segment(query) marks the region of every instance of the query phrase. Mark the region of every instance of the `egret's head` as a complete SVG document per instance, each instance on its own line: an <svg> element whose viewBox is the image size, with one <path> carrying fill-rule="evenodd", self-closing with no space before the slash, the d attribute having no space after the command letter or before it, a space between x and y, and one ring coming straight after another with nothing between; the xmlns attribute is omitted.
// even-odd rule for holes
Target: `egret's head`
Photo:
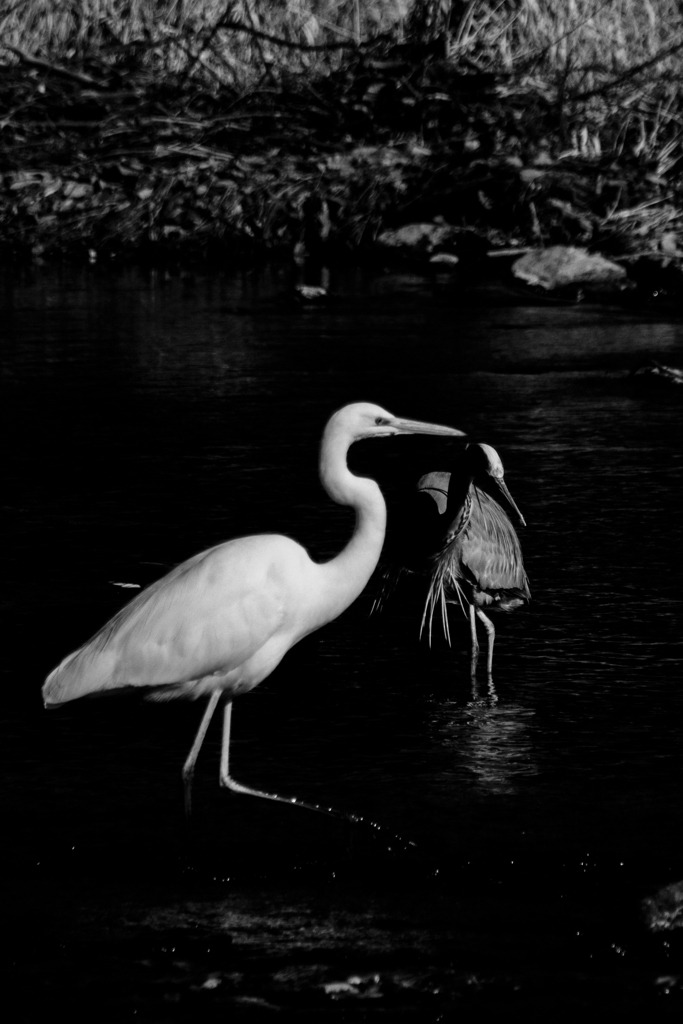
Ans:
<svg viewBox="0 0 683 1024"><path fill-rule="evenodd" d="M526 526L525 520L514 501L504 480L504 470L502 462L497 452L492 446L483 443L467 444L466 455L474 477L484 473L494 480L501 492L517 515L522 525Z"/></svg>
<svg viewBox="0 0 683 1024"><path fill-rule="evenodd" d="M346 406L334 413L326 427L325 436L345 437L348 444L366 438L391 436L403 434L425 434L437 436L452 437L464 436L463 432L455 428L396 417L381 407L370 403L355 403Z"/></svg>

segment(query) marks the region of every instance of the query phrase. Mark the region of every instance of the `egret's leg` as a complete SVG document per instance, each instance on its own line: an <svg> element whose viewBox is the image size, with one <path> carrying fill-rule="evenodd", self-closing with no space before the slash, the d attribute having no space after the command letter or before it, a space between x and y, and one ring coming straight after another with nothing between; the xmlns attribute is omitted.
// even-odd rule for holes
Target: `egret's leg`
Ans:
<svg viewBox="0 0 683 1024"><path fill-rule="evenodd" d="M487 632L488 641L487 656L487 670L490 677L492 673L493 653L493 649L495 637L495 629L491 620L478 608L476 614L484 624Z"/></svg>
<svg viewBox="0 0 683 1024"><path fill-rule="evenodd" d="M185 807L186 817L191 816L191 789L195 766L199 752L203 743L209 725L220 697L220 690L214 690L211 695L197 732L191 749L182 769L182 775L184 787Z"/></svg>
<svg viewBox="0 0 683 1024"><path fill-rule="evenodd" d="M262 791L241 785L230 776L229 769L229 753L231 722L232 704L230 700L224 707L224 717L219 780L221 786L226 787L237 793L258 797L295 806L346 820L354 824L369 826L378 838L387 837L390 842L405 849L416 846L412 841L407 841L394 834L388 832L381 826L374 822L357 815L339 811L333 808L327 808L291 797L287 797Z"/></svg>
<svg viewBox="0 0 683 1024"><path fill-rule="evenodd" d="M479 646L476 631L475 606L471 603L469 606L469 610L471 637L471 675L475 677L478 660Z"/></svg>
<svg viewBox="0 0 683 1024"><path fill-rule="evenodd" d="M219 782L221 786L226 787L237 793L259 797L285 803L298 805L314 810L332 814L336 814L337 812L314 805L301 802L294 798L285 797L244 786L233 779L229 772L229 754L232 706L232 701L228 701L224 709L223 731L221 752Z"/></svg>
<svg viewBox="0 0 683 1024"><path fill-rule="evenodd" d="M232 702L228 702L224 709L224 717L219 780L221 786L226 787L235 792L293 805L360 823L364 820L357 816L303 801L293 797L287 797L259 790L245 786L235 781L229 773L229 753L231 722Z"/></svg>

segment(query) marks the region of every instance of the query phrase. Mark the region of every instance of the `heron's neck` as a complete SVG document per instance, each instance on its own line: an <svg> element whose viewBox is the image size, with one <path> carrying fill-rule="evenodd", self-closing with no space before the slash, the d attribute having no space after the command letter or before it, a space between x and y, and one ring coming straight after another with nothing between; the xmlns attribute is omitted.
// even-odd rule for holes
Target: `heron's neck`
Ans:
<svg viewBox="0 0 683 1024"><path fill-rule="evenodd" d="M369 580L379 560L386 531L386 506L379 487L373 480L356 476L350 472L346 464L347 446L321 459L321 479L328 494L338 503L354 507L356 514L355 528L349 543L336 557L320 566L323 592L320 596L324 607L325 621L330 621L347 608L360 594Z"/></svg>
<svg viewBox="0 0 683 1024"><path fill-rule="evenodd" d="M446 539L448 543L466 528L471 515L472 505L472 490L473 476L468 474L458 478L456 474L452 474L448 494L447 504L445 515L449 524Z"/></svg>

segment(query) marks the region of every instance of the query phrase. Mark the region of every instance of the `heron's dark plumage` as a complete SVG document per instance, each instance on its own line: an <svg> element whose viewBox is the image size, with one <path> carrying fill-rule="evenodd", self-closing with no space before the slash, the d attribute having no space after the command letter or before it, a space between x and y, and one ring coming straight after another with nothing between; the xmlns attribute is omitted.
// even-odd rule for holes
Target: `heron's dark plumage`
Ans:
<svg viewBox="0 0 683 1024"><path fill-rule="evenodd" d="M431 622L434 611L440 606L442 622L448 636L448 627L445 609L445 604L459 602L464 611L469 603L489 611L509 612L526 604L530 598L528 579L524 568L520 542L507 514L489 494L474 483L470 483L467 496L455 518L456 528L449 526L443 548L433 556L430 585L424 617Z"/></svg>
<svg viewBox="0 0 683 1024"><path fill-rule="evenodd" d="M418 573L429 576L429 587L422 620L422 629L426 626L431 640L434 613L438 611L446 637L450 640L447 605L458 602L466 615L471 614L474 665L478 648L474 626L474 613L485 623L489 637L489 665L491 661L494 629L483 611L511 612L530 600L529 580L524 569L520 542L507 513L484 487L497 486L523 522L522 518L503 481L503 467L495 450L486 445L468 445L454 460L451 472L431 472L420 478L416 490L404 503L393 532L390 521L389 554L392 563L385 573L382 591L375 604L380 607L404 573Z"/></svg>

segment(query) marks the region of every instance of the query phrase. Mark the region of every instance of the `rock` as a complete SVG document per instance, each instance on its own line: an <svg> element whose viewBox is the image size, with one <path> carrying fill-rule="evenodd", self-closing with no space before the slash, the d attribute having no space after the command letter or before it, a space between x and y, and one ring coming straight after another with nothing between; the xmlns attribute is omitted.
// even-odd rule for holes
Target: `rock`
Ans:
<svg viewBox="0 0 683 1024"><path fill-rule="evenodd" d="M428 222L430 223L415 223L404 225L400 228L386 230L379 235L378 244L386 248L397 250L408 250L421 254L429 254L452 241L458 232L448 224Z"/></svg>
<svg viewBox="0 0 683 1024"><path fill-rule="evenodd" d="M440 264L449 266L457 264L459 262L459 258L455 254L443 252L431 256L429 260L430 264Z"/></svg>
<svg viewBox="0 0 683 1024"><path fill-rule="evenodd" d="M558 245L543 249L533 249L514 263L511 269L514 275L532 285L536 285L548 290L569 286L588 285L602 289L624 284L626 277L625 269L598 254L590 254L584 249L575 247Z"/></svg>
<svg viewBox="0 0 683 1024"><path fill-rule="evenodd" d="M294 291L295 298L300 302L304 304L323 304L329 300L327 289L321 286L303 285L296 285Z"/></svg>
<svg viewBox="0 0 683 1024"><path fill-rule="evenodd" d="M353 997L361 999L375 999L382 998L381 977L378 973L364 976L351 976L345 981L328 983L324 985L325 993L335 999Z"/></svg>
<svg viewBox="0 0 683 1024"><path fill-rule="evenodd" d="M647 898L642 901L642 907L646 922L649 928L654 931L664 931L683 927L683 882L679 881L666 886L661 889L652 897Z"/></svg>
<svg viewBox="0 0 683 1024"><path fill-rule="evenodd" d="M632 376L647 376L649 379L653 377L675 385L683 385L683 370L679 368L665 365L653 359L648 362L638 367L632 372Z"/></svg>
<svg viewBox="0 0 683 1024"><path fill-rule="evenodd" d="M668 256L673 256L678 257L683 256L683 252L679 245L679 237L677 233L673 231L664 233L660 240L660 250Z"/></svg>

